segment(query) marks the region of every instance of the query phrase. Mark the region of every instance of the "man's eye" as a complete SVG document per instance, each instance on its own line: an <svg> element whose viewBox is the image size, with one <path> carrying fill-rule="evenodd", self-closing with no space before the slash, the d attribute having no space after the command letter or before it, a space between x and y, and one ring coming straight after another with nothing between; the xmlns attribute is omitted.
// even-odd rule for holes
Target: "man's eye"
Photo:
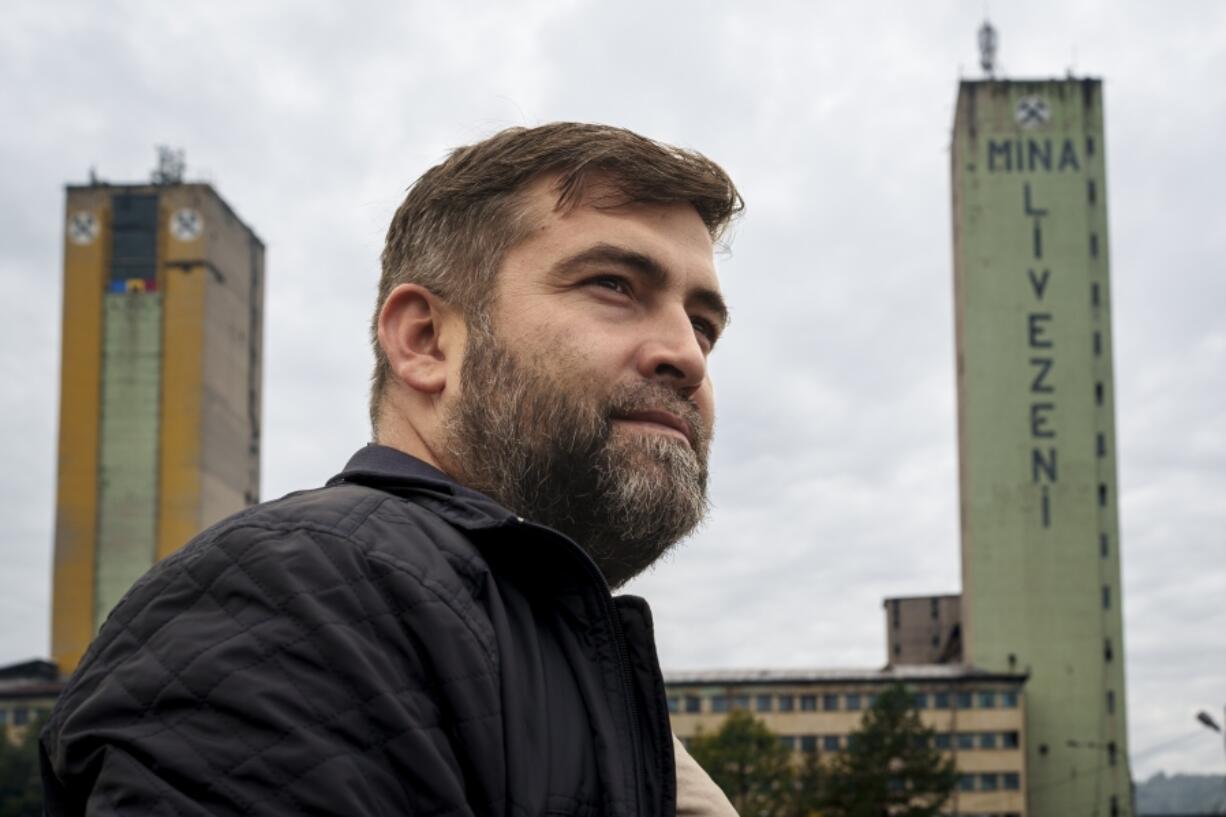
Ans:
<svg viewBox="0 0 1226 817"><path fill-rule="evenodd" d="M628 283L625 279L615 276L601 276L590 279L588 283L603 288L616 292L624 294L630 294L631 289Z"/></svg>
<svg viewBox="0 0 1226 817"><path fill-rule="evenodd" d="M692 317L691 322L696 332L705 337L709 344L713 346L718 338L719 334L719 330L712 322L700 317Z"/></svg>

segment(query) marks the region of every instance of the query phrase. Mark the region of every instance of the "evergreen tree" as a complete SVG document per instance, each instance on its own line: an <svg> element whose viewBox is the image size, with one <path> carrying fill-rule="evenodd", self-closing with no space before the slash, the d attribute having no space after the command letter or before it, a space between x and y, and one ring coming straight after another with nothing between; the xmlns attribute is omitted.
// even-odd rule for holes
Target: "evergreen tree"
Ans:
<svg viewBox="0 0 1226 817"><path fill-rule="evenodd" d="M7 741L4 726L0 726L0 817L39 817L43 814L38 754L38 737L43 722L39 719L25 728L25 733L21 741L15 744Z"/></svg>
<svg viewBox="0 0 1226 817"><path fill-rule="evenodd" d="M747 712L736 710L729 715L718 730L708 735L700 734L692 739L689 748L690 753L725 793L741 817L795 817L796 792L790 752L766 726Z"/></svg>
<svg viewBox="0 0 1226 817"><path fill-rule="evenodd" d="M951 795L959 778L953 761L932 747L933 730L924 726L914 708L912 694L899 684L880 694L873 706L865 712L859 729L851 734L847 750L836 757L826 771L821 804L822 817L931 817L938 814Z"/></svg>

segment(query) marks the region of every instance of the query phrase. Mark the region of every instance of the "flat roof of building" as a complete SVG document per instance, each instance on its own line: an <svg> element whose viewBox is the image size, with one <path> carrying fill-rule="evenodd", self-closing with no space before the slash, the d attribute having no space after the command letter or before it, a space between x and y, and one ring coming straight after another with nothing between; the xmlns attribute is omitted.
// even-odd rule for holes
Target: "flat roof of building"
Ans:
<svg viewBox="0 0 1226 817"><path fill-rule="evenodd" d="M674 685L784 684L815 683L848 683L933 682L966 682L999 681L1023 684L1028 677L1026 673L993 672L962 664L925 664L921 665L898 665L875 669L735 669L692 671L673 671L664 673L665 684Z"/></svg>

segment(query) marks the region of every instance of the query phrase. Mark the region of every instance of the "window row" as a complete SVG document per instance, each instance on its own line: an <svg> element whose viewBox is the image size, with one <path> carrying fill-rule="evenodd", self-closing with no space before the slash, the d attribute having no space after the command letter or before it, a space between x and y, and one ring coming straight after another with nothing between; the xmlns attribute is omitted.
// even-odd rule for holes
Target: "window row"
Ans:
<svg viewBox="0 0 1226 817"><path fill-rule="evenodd" d="M959 789L964 792L981 791L987 792L1002 790L1020 790L1020 775L1015 772L1005 772L1001 773L989 772L988 773L962 774L959 781Z"/></svg>
<svg viewBox="0 0 1226 817"><path fill-rule="evenodd" d="M18 706L11 709L0 707L0 727L10 724L16 726L25 726L40 716L44 717L50 713L50 709L44 708L32 708L25 706Z"/></svg>
<svg viewBox="0 0 1226 817"><path fill-rule="evenodd" d="M668 708L671 713L699 713L704 712L723 713L736 709L766 712L858 711L873 706L878 695L855 693L840 694L828 693L824 694L756 694L718 694L709 696L689 695L673 695L668 697ZM918 709L968 709L1017 708L1019 695L1013 691L982 691L977 693L967 692L914 693L914 706Z"/></svg>
<svg viewBox="0 0 1226 817"><path fill-rule="evenodd" d="M946 750L956 748L960 750L979 749L1020 749L1019 734L1016 730L1004 732L974 732L936 733L929 739L919 739L917 746ZM781 735L778 740L786 748L793 751L812 752L835 752L851 747L857 735L808 735Z"/></svg>

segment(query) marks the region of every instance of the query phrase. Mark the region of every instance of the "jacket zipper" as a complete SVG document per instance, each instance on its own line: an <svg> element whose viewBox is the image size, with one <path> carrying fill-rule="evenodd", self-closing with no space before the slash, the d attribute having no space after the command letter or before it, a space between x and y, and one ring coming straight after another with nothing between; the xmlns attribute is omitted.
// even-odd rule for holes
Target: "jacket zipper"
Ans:
<svg viewBox="0 0 1226 817"><path fill-rule="evenodd" d="M577 543L553 529L530 522L521 517L516 517L516 522L561 539L572 556L605 592L596 594L600 597L605 616L611 628L615 651L615 657L623 699L625 703L631 742L633 782L633 816L642 815L643 768L641 738L638 720L638 709L635 701L629 661L626 651L624 630L621 623L620 616L607 589L607 581L601 571Z"/></svg>

